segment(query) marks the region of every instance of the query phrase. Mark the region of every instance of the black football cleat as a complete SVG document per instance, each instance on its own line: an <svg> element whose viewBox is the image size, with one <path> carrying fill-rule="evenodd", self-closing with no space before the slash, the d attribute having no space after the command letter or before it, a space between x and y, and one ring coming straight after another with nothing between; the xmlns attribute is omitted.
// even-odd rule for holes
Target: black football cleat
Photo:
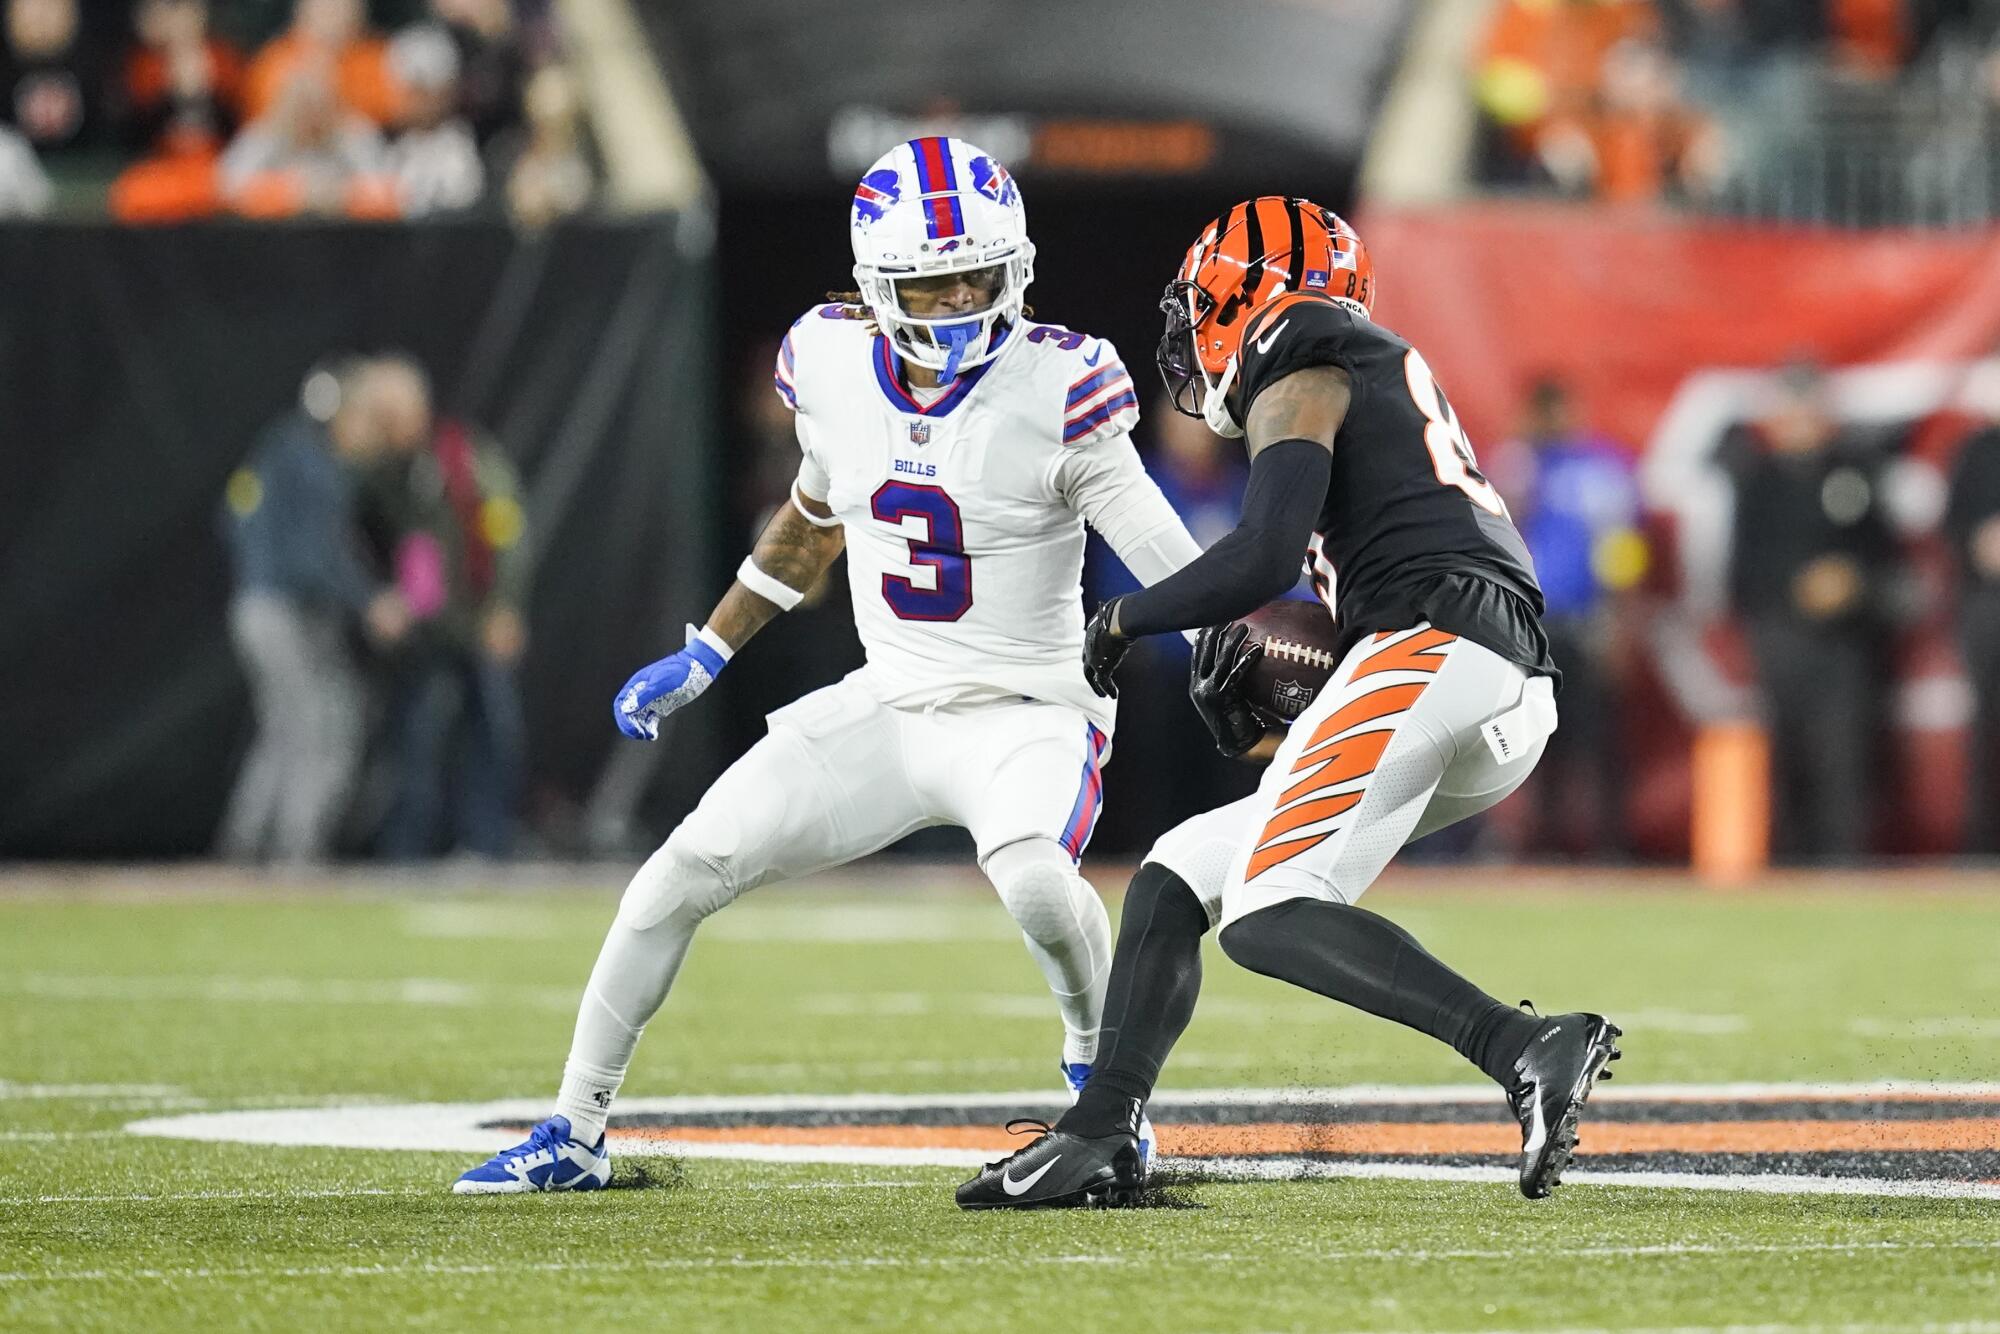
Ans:
<svg viewBox="0 0 2000 1334"><path fill-rule="evenodd" d="M1577 1147L1579 1114L1597 1079L1611 1077L1605 1066L1622 1056L1615 1041L1623 1032L1600 1015L1587 1013L1571 1013L1547 1018L1515 1063L1516 1084L1508 1091L1508 1102L1522 1125L1523 1140L1519 1182L1521 1193L1529 1199L1547 1198L1553 1191Z"/></svg>
<svg viewBox="0 0 2000 1334"><path fill-rule="evenodd" d="M1020 1119L1007 1123L1010 1134L1021 1125L1040 1132L1028 1146L999 1161L987 1164L975 1178L962 1184L956 1192L957 1204L964 1210L1118 1207L1136 1204L1145 1174L1138 1138L1128 1130L1102 1137L1087 1137L1057 1130L1042 1121Z"/></svg>

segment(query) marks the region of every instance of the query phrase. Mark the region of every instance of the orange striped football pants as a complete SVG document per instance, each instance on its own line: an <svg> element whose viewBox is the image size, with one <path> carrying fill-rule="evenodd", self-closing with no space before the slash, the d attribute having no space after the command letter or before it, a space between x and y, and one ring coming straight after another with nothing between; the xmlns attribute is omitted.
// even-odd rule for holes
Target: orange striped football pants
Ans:
<svg viewBox="0 0 2000 1334"><path fill-rule="evenodd" d="M1254 795L1189 820L1163 836L1146 857L1174 871L1193 888L1215 922L1226 923L1258 909L1301 896L1351 904L1361 896L1403 844L1489 808L1515 790L1535 767L1555 720L1552 683L1470 641L1421 624L1365 637L1350 650L1325 687L1292 726Z"/></svg>

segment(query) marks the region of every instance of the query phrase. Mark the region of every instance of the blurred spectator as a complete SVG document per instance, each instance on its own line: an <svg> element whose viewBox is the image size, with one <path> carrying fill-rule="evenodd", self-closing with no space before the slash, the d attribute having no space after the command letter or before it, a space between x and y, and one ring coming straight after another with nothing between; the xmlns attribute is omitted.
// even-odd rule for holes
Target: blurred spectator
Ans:
<svg viewBox="0 0 2000 1334"><path fill-rule="evenodd" d="M1619 41L1653 32L1656 17L1645 0L1506 0L1496 9L1475 74L1475 93L1495 138L1488 154L1488 173L1504 181L1531 177L1536 142L1545 126L1558 119L1574 119L1586 114L1599 86L1605 56Z"/></svg>
<svg viewBox="0 0 2000 1334"><path fill-rule="evenodd" d="M110 203L114 215L127 222L162 222L204 216L222 207L216 161L238 125L244 75L243 57L232 45L208 32L208 0L142 0L134 15L138 44L127 56L123 85L123 130L128 145L146 156L122 173L112 188Z"/></svg>
<svg viewBox="0 0 2000 1334"><path fill-rule="evenodd" d="M252 217L271 218L308 214L368 217L393 216L396 210L393 184L387 175L387 154L381 135L368 120L344 109L334 96L328 79L313 69L298 70L272 111L243 130L220 161L220 185L224 199L238 211Z"/></svg>
<svg viewBox="0 0 2000 1334"><path fill-rule="evenodd" d="M404 96L399 132L388 150L388 169L394 179L400 211L407 218L468 208L478 202L484 187L484 169L470 125L457 114L459 57L451 38L441 27L422 25L404 29L391 42L388 61Z"/></svg>
<svg viewBox="0 0 2000 1334"><path fill-rule="evenodd" d="M1976 702L1970 737L1971 756L1965 841L1966 851L1987 856L2000 855L2000 422L1990 422L1970 436L1960 448L1953 471L1945 527L1960 573L1959 624L1962 652Z"/></svg>
<svg viewBox="0 0 2000 1334"><path fill-rule="evenodd" d="M305 382L301 406L266 429L251 459L228 483L223 520L235 568L229 626L249 681L256 734L236 783L219 834L219 853L232 860L307 863L325 858L342 815L361 753L364 697L349 650L349 629L364 618L374 638L391 643L407 628L407 617L395 593L376 590L362 558L355 521L352 472L379 451L380 436L358 393L360 365L345 360L314 371Z"/></svg>
<svg viewBox="0 0 2000 1334"><path fill-rule="evenodd" d="M525 756L525 730L515 671L528 639L524 613L528 574L525 523L515 471L502 451L461 422L434 417L429 380L416 361L396 354L376 360L367 373L367 396L383 431L387 453L368 483L368 525L411 612L414 627L395 665L389 713L396 770L395 799L380 841L385 856L406 861L428 858L455 846L481 856L504 859L512 850L517 795ZM456 799L451 828L445 828L447 794Z"/></svg>
<svg viewBox="0 0 2000 1334"><path fill-rule="evenodd" d="M246 114L255 120L274 111L299 71L311 69L327 76L341 105L383 127L395 121L399 95L388 69L385 42L367 31L364 0L296 0L291 27L260 49L249 69Z"/></svg>
<svg viewBox="0 0 2000 1334"><path fill-rule="evenodd" d="M1580 425L1567 385L1551 377L1531 387L1519 438L1496 453L1495 477L1531 553L1547 606L1543 622L1563 681L1559 735L1550 737L1544 762L1532 782L1536 818L1527 844L1536 854L1564 850L1623 855L1622 776L1613 647L1616 594L1631 588L1643 574L1647 555L1638 531L1639 501L1631 454L1615 442Z"/></svg>
<svg viewBox="0 0 2000 1334"><path fill-rule="evenodd" d="M0 124L0 218L33 217L46 212L53 199L53 186L26 140L10 127Z"/></svg>
<svg viewBox="0 0 2000 1334"><path fill-rule="evenodd" d="M506 0L431 0L431 14L448 30L460 56L458 103L483 150L501 131L520 122L528 63L511 4Z"/></svg>
<svg viewBox="0 0 2000 1334"><path fill-rule="evenodd" d="M560 68L552 66L539 71L530 81L524 102L528 125L504 135L494 150L506 177L508 209L517 222L528 227L543 227L587 208L595 191L594 173L584 148L577 98L568 77Z"/></svg>
<svg viewBox="0 0 2000 1334"><path fill-rule="evenodd" d="M1681 100L1678 67L1667 49L1649 38L1634 36L1621 41L1603 56L1596 93L1573 114L1557 113L1539 131L1534 142L1540 162L1563 191L1615 203L1707 196L1722 177L1720 139L1707 121Z"/></svg>
<svg viewBox="0 0 2000 1334"><path fill-rule="evenodd" d="M1881 486L1881 458L1855 441L1841 439L1818 368L1800 363L1785 370L1773 409L1753 425L1734 429L1723 443L1723 463L1733 475L1736 493L1729 578L1733 607L1748 629L1772 743L1774 852L1792 858L1851 859L1866 849L1874 819L1874 750L1883 716L1882 642L1896 557Z"/></svg>
<svg viewBox="0 0 2000 1334"><path fill-rule="evenodd" d="M0 48L0 113L45 163L55 157L103 145L103 68L81 29L78 0L6 0L4 46Z"/></svg>

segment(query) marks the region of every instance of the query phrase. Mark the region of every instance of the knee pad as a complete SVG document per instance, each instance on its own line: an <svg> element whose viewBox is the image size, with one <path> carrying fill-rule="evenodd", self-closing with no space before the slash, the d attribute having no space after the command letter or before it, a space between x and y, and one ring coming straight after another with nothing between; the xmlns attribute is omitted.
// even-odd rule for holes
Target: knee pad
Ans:
<svg viewBox="0 0 2000 1334"><path fill-rule="evenodd" d="M1204 911L1211 927L1221 920L1224 893L1234 862L1241 851L1240 843L1233 833L1220 827L1209 827L1199 816L1163 834L1144 857L1144 864L1156 865L1171 873L1187 886Z"/></svg>
<svg viewBox="0 0 2000 1334"><path fill-rule="evenodd" d="M1054 947L1072 939L1083 924L1085 912L1103 911L1095 893L1074 868L1065 852L1051 840L1034 839L1004 846L989 858L985 869L1010 914L1026 935L1040 945Z"/></svg>
<svg viewBox="0 0 2000 1334"><path fill-rule="evenodd" d="M1245 914L1224 926L1218 936L1219 945L1231 960L1247 970L1269 976L1276 975L1272 959L1273 948L1282 942L1290 914L1295 906L1308 900L1292 899Z"/></svg>
<svg viewBox="0 0 2000 1334"><path fill-rule="evenodd" d="M737 891L718 869L717 862L693 849L684 825L645 863L631 881L621 901L617 919L632 930L644 931L673 917L691 927L736 898Z"/></svg>

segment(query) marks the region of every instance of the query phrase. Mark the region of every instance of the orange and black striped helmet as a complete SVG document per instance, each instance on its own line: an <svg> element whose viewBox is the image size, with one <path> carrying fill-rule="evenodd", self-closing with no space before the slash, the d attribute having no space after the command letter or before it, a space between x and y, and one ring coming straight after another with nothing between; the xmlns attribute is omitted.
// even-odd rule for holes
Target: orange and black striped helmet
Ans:
<svg viewBox="0 0 2000 1334"><path fill-rule="evenodd" d="M1371 314L1376 292L1372 264L1356 231L1330 210L1301 198L1266 195L1235 205L1201 232L1161 300L1168 324L1156 357L1177 411L1204 418L1217 430L1236 435L1223 402L1232 381L1244 331L1257 310L1286 292L1320 291L1364 316Z"/></svg>

